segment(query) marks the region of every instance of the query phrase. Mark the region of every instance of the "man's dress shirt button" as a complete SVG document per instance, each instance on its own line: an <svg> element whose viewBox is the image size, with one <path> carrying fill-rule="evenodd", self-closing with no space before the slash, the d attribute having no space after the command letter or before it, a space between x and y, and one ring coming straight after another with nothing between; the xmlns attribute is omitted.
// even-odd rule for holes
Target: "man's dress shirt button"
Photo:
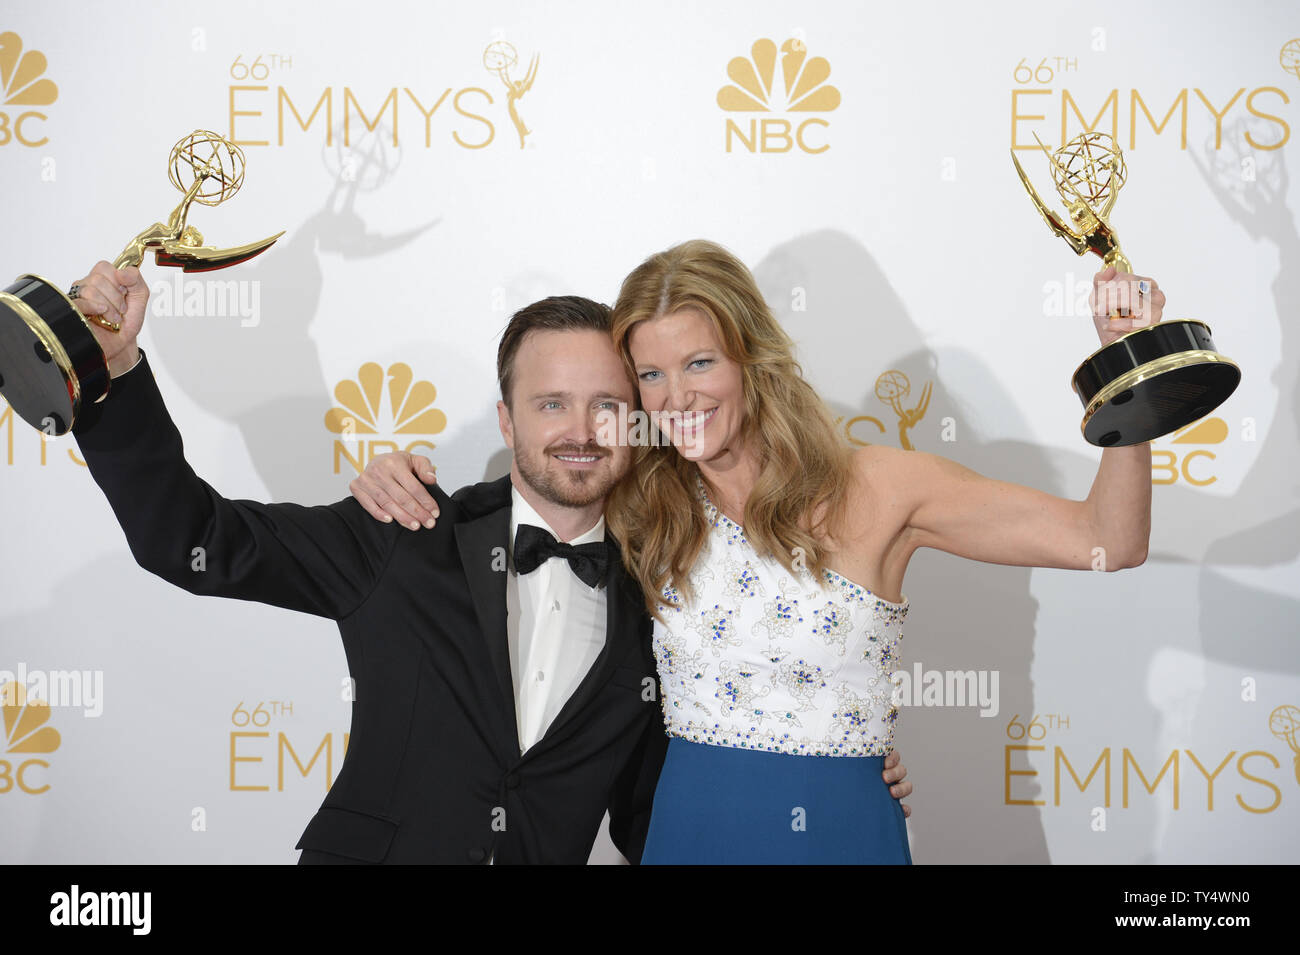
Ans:
<svg viewBox="0 0 1300 955"><path fill-rule="evenodd" d="M486 851L479 847L473 847L468 852L468 857L471 862L480 863L486 858Z"/></svg>

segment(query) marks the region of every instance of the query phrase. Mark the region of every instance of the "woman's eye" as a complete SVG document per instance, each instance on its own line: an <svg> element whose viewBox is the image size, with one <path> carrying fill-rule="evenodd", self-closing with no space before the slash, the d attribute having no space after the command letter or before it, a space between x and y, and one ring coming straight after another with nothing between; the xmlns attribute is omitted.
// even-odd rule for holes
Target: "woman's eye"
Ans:
<svg viewBox="0 0 1300 955"><path fill-rule="evenodd" d="M701 358L691 362L691 366L699 366L703 367L708 365L712 363L712 359L705 359Z"/></svg>
<svg viewBox="0 0 1300 955"><path fill-rule="evenodd" d="M640 374L639 377L641 380L646 381L651 380L651 376L661 374L657 371L647 371Z"/></svg>

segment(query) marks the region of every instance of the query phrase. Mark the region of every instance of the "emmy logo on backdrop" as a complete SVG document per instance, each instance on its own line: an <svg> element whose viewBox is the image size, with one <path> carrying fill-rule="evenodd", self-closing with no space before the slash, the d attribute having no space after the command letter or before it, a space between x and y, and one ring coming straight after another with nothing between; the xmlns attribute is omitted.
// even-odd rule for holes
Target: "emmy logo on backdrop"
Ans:
<svg viewBox="0 0 1300 955"><path fill-rule="evenodd" d="M1282 48L1279 55L1280 64L1283 69L1300 79L1300 37L1288 41Z"/></svg>
<svg viewBox="0 0 1300 955"><path fill-rule="evenodd" d="M526 74L522 80L510 80L510 69L518 64L518 55L513 45L505 41L495 41L486 48L483 57L484 66L491 72L495 73L506 87L509 114L519 136L521 148L525 145L525 137L531 132L525 126L517 111L516 105L518 100L532 87L536 74L539 56L534 53Z"/></svg>
<svg viewBox="0 0 1300 955"><path fill-rule="evenodd" d="M889 370L878 377L875 384L875 393L878 399L892 408L899 419L899 431L900 447L905 450L914 450L908 436L908 430L919 422L924 417L931 398L932 382L927 382L915 407L908 409L900 403L910 395L910 381L905 373L899 370Z"/></svg>
<svg viewBox="0 0 1300 955"><path fill-rule="evenodd" d="M923 419L928 409L932 394L932 382L926 382L915 406L907 409L905 401L911 394L911 382L905 372L897 369L890 369L880 374L875 381L874 392L878 400L890 407L898 418L899 447L904 450L915 450L908 435L909 431ZM855 415L846 421L842 415L835 420L837 427L842 425L845 438L854 446L868 446L874 442L855 433L855 429L861 422L871 422L881 435L887 431L884 423L873 415Z"/></svg>
<svg viewBox="0 0 1300 955"><path fill-rule="evenodd" d="M1300 739L1296 738L1300 730L1300 708L1288 705L1278 706L1270 715L1269 720L1270 729L1273 735L1287 743L1295 755L1294 760L1295 776L1298 784L1300 784Z"/></svg>

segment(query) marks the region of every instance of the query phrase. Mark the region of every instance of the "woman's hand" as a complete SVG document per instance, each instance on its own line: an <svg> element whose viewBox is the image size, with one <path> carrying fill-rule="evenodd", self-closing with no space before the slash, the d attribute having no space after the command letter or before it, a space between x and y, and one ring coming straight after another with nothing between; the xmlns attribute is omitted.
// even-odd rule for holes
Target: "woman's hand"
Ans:
<svg viewBox="0 0 1300 955"><path fill-rule="evenodd" d="M426 457L403 451L380 454L372 458L365 471L349 484L350 490L365 510L378 520L390 523L393 519L412 530L418 530L422 523L427 528L433 528L439 513L438 506L423 484L436 483L436 470Z"/></svg>
<svg viewBox="0 0 1300 955"><path fill-rule="evenodd" d="M904 781L908 771L901 763L901 756L898 751L894 749L885 759L882 777L886 783L890 784L890 792L893 797L900 800L908 797L913 791L912 783ZM910 807L900 802L905 818L910 817L911 811Z"/></svg>
<svg viewBox="0 0 1300 955"><path fill-rule="evenodd" d="M1093 289L1089 298L1094 320L1102 345L1107 345L1130 331L1159 323L1166 299L1153 278L1117 271L1114 266L1108 266L1095 275Z"/></svg>

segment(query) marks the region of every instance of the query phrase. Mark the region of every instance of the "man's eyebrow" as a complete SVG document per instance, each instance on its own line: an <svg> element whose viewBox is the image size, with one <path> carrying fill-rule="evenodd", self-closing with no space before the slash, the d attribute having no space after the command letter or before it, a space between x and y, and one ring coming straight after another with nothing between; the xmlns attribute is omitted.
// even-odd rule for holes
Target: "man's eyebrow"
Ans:
<svg viewBox="0 0 1300 955"><path fill-rule="evenodd" d="M575 397L573 392L565 391L551 391L530 395L528 400L557 399L569 400ZM624 394L602 391L592 395L592 400L601 400L611 398L627 402L631 396Z"/></svg>

